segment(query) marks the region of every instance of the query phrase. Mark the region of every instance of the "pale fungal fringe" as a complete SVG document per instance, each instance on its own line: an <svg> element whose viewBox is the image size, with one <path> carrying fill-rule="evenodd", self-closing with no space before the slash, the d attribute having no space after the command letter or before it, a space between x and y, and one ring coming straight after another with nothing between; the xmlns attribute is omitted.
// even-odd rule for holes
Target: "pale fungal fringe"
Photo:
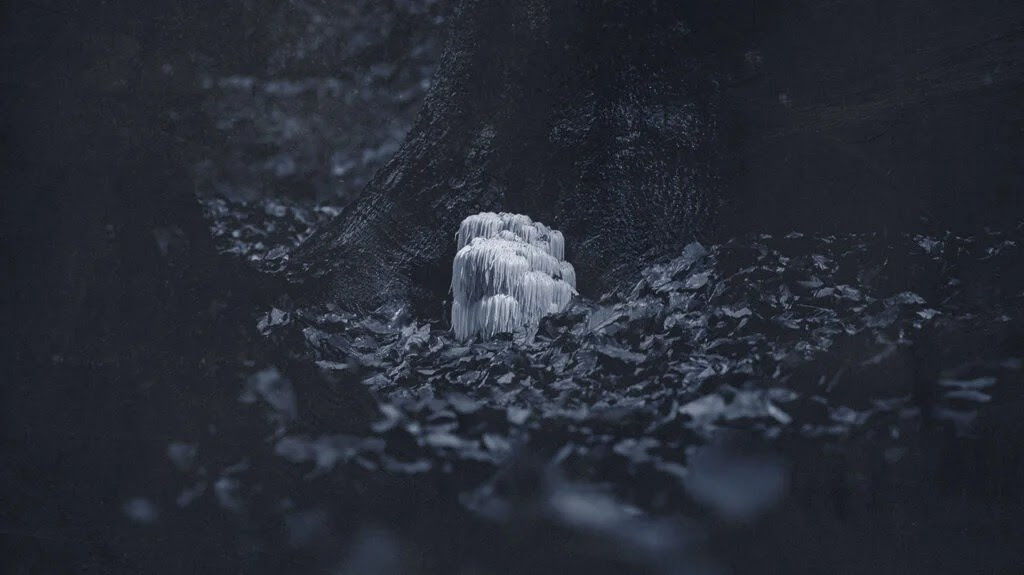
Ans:
<svg viewBox="0 0 1024 575"><path fill-rule="evenodd" d="M458 251L453 262L452 292L455 298L464 302L476 301L486 296L501 293L510 293L520 276L530 269L529 259L518 253L521 243L498 239L487 239L477 238L469 245Z"/></svg>
<svg viewBox="0 0 1024 575"><path fill-rule="evenodd" d="M481 237L487 238L492 237L502 230L502 219L498 214L491 212L484 212L478 214L472 215L464 219L460 226L458 234L458 250L468 245L474 238Z"/></svg>
<svg viewBox="0 0 1024 575"><path fill-rule="evenodd" d="M503 224L502 228L511 231L528 243L533 243L539 235L537 225L529 216L518 214L500 213L498 215Z"/></svg>
<svg viewBox="0 0 1024 575"><path fill-rule="evenodd" d="M527 215L504 213L484 212L469 216L463 220L457 233L457 246L460 250L477 238L509 237L507 231L526 243L541 248L557 260L564 260L564 238L560 231L551 229L539 222L533 222Z"/></svg>
<svg viewBox="0 0 1024 575"><path fill-rule="evenodd" d="M561 263L549 254L532 245L524 244L520 244L524 246L518 253L528 261L530 271L541 271L551 276L555 275L560 271Z"/></svg>
<svg viewBox="0 0 1024 575"><path fill-rule="evenodd" d="M511 296L504 294L490 295L477 302L466 305L459 301L454 302L452 310L452 321L453 329L457 338L464 341L479 335L485 338L490 338L501 333L512 333L522 328L523 324L519 303Z"/></svg>
<svg viewBox="0 0 1024 575"><path fill-rule="evenodd" d="M560 312L567 308L572 299L576 291L569 287L565 282L559 281L553 283L550 301L551 299L547 312L541 315L546 315Z"/></svg>
<svg viewBox="0 0 1024 575"><path fill-rule="evenodd" d="M560 271L559 269L560 277L575 290L576 288L576 276L574 268L570 262L562 261L560 264Z"/></svg>
<svg viewBox="0 0 1024 575"><path fill-rule="evenodd" d="M498 294L483 299L480 304L480 318L479 322L482 326L482 334L489 338L497 334L513 332L522 326L520 305L512 296L504 294Z"/></svg>
<svg viewBox="0 0 1024 575"><path fill-rule="evenodd" d="M564 310L572 299L574 291L567 283L551 277L541 272L532 271L525 273L515 293L515 297L519 302L524 323L532 325L537 323L543 316Z"/></svg>
<svg viewBox="0 0 1024 575"><path fill-rule="evenodd" d="M572 265L564 261L564 238L561 233L531 220L527 215L486 212L467 217L461 224L457 237L459 249L453 262L452 291L454 297L452 311L452 326L457 338L464 341L478 336L488 338L500 333L512 332L535 333L541 317L564 310L576 293L576 278Z"/></svg>
<svg viewBox="0 0 1024 575"><path fill-rule="evenodd" d="M558 260L564 260L564 237L560 231L556 230L550 230L548 234L548 253Z"/></svg>
<svg viewBox="0 0 1024 575"><path fill-rule="evenodd" d="M472 335L473 324L470 320L467 308L461 301L455 299L452 304L451 319L452 329L457 339L464 340L469 339Z"/></svg>
<svg viewBox="0 0 1024 575"><path fill-rule="evenodd" d="M537 242L540 235L536 226L529 225L525 225L511 231L522 238L525 242L532 245L536 245Z"/></svg>
<svg viewBox="0 0 1024 575"><path fill-rule="evenodd" d="M536 271L530 271L523 275L514 295L519 302L523 318L528 324L538 320L550 310L557 281L545 273Z"/></svg>
<svg viewBox="0 0 1024 575"><path fill-rule="evenodd" d="M499 293L510 293L513 285L525 271L539 271L551 276L560 275L564 262L560 262L539 248L518 240L496 238L476 238L468 245L458 251L453 261L452 289L454 294L462 297L464 301L474 301L484 296Z"/></svg>

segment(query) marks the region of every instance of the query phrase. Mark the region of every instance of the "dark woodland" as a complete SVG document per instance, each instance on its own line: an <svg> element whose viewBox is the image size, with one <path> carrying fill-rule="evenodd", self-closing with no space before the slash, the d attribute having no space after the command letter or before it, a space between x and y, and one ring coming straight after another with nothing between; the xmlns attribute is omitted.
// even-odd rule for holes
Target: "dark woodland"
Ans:
<svg viewBox="0 0 1024 575"><path fill-rule="evenodd" d="M1024 257L1024 4L1010 1L551 0L231 0L212 2L11 0L0 6L0 121L4 366L0 396L0 565L9 573L1018 573L1024 566ZM533 340L458 341L449 326L455 233L464 217L483 211L521 212L563 231L580 292L568 309L542 319Z"/></svg>

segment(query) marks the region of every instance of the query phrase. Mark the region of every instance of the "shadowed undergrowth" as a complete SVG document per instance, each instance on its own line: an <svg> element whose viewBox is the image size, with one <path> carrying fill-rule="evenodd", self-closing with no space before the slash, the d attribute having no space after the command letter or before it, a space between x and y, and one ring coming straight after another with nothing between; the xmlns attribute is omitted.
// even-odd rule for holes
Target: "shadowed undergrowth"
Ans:
<svg viewBox="0 0 1024 575"><path fill-rule="evenodd" d="M366 317L349 314L332 305L307 309L285 299L259 317L256 328L282 359L275 365L258 365L239 387L239 411L261 420L259 433L225 442L203 439L187 444L188 462L180 462L181 492L157 505L175 508L207 507L263 525L259 546L350 573L362 560L387 571L486 572L507 564L511 573L562 564L605 571L696 572L784 568L791 571L935 568L1004 568L1021 559L1010 550L1023 500L1016 478L1024 471L1017 413L1021 404L1024 278L1019 230L976 235L751 235L706 247L692 243L679 256L648 267L631 291L574 303L567 311L543 319L535 343L501 340L467 345L453 338L445 321L412 318L404 308L386 306ZM972 550L990 549L983 558L938 543L963 532L972 533ZM457 533L476 543L441 544Z"/></svg>

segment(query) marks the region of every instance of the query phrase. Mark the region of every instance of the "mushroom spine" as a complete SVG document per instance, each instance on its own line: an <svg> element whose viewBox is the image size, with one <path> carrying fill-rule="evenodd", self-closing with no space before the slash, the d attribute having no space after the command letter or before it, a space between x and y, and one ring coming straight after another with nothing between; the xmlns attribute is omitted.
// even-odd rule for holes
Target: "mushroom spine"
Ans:
<svg viewBox="0 0 1024 575"><path fill-rule="evenodd" d="M457 250L452 269L452 327L457 339L465 341L479 336L486 339L501 333L523 333L530 337L535 332L541 317L564 310L577 293L575 271L570 263L564 260L565 242L562 233L521 214L484 212L464 218L457 234Z"/></svg>

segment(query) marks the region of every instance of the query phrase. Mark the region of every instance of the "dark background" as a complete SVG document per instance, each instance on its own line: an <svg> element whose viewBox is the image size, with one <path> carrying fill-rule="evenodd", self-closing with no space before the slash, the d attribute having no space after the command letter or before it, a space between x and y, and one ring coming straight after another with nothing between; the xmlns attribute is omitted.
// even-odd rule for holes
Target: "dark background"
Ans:
<svg viewBox="0 0 1024 575"><path fill-rule="evenodd" d="M912 227L924 218L962 229L1012 222L1021 215L1022 118L1020 103L1024 86L1024 15L1019 4L987 0L974 3L912 1L764 2L735 4L735 25L737 46L745 44L744 70L730 79L723 116L731 142L728 155L737 164L725 172L744 226L776 229L805 228L858 230Z"/></svg>
<svg viewBox="0 0 1024 575"><path fill-rule="evenodd" d="M238 402L226 386L240 365L269 353L250 334L253 311L265 309L281 291L278 281L221 256L198 198L253 204L269 200L304 209L344 206L392 153L410 125L442 48L448 7L439 2L87 2L10 0L0 7L0 171L4 346L0 526L4 555L23 572L153 570L178 571L235 564L220 533L235 528L210 515L164 530L157 544L117 519L126 490L163 489L159 441L175 429L194 432ZM719 29L721 65L724 209L717 229L723 238L744 231L890 231L935 228L976 232L985 226L1012 227L1024 213L1021 195L1024 166L1024 4L1007 1L849 1L828 2L728 2L709 5L706 25Z"/></svg>

